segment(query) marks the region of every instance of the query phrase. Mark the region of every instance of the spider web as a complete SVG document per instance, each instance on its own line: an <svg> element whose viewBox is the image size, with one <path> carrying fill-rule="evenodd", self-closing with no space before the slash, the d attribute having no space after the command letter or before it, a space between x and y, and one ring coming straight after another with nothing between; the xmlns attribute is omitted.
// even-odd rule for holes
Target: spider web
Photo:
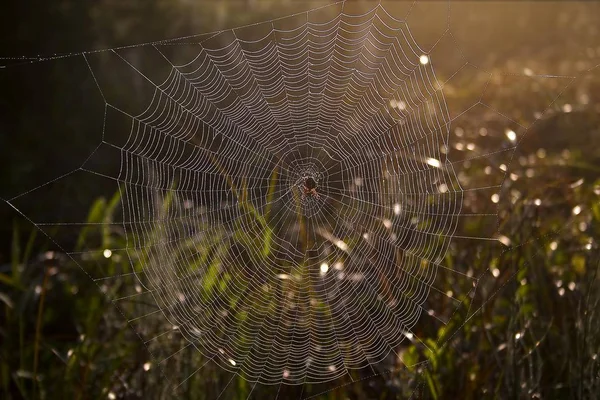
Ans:
<svg viewBox="0 0 600 400"><path fill-rule="evenodd" d="M444 98L452 80L472 76L479 68L465 60L448 28L426 50L418 45L405 18L396 19L380 3L360 12L351 4L342 2L293 15L234 29L140 45L61 56L84 58L104 103L102 138L97 148L73 173L115 182L121 194L122 227L127 239L126 247L103 250L106 257L129 257L131 269L92 277L117 303L135 301L140 305L128 320L165 371L175 355L184 350L200 354L202 362L172 381L176 388L211 363L255 383L292 385L327 382L366 368L375 373L392 358L402 361L401 346L408 341L430 349L422 339L423 326L445 327L465 300L471 298L483 272L444 263L449 247L466 240L510 244L509 239L497 234L496 205L516 143L529 127L506 116L495 100L494 84L501 88L511 76L482 81L481 97L471 104L452 106ZM492 137L483 129L475 132L490 139L485 146L452 142L468 123L474 113L488 113L514 129ZM485 168L490 179L485 186L472 186L467 168ZM113 82L137 94L138 104L123 104ZM135 282L117 294L110 292L110 282L135 276ZM77 226L75 222L32 221L39 229L53 225ZM464 293L455 294L458 278L472 282ZM18 199L52 183L48 183L8 200L18 210ZM98 160L119 158L118 171ZM525 79L542 81L556 76L525 75ZM68 253L77 260L98 251Z"/></svg>

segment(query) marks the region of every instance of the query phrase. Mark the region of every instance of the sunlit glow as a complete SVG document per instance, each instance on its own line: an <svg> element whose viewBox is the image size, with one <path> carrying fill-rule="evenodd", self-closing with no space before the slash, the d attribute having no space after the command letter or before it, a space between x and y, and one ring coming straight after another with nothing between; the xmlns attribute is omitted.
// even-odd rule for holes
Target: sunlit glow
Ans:
<svg viewBox="0 0 600 400"><path fill-rule="evenodd" d="M535 199L534 202L534 203L536 206L540 206L542 203L541 199L537 198L539 199Z"/></svg>
<svg viewBox="0 0 600 400"><path fill-rule="evenodd" d="M401 205L399 203L395 203L397 204L394 204L394 213L395 215L399 215L401 212Z"/></svg>
<svg viewBox="0 0 600 400"><path fill-rule="evenodd" d="M429 63L429 57L426 55L421 55L419 59L420 63L423 65L425 65Z"/></svg>
<svg viewBox="0 0 600 400"><path fill-rule="evenodd" d="M581 206L578 205L574 207L572 211L573 215L579 215L581 212L582 211Z"/></svg>
<svg viewBox="0 0 600 400"><path fill-rule="evenodd" d="M492 275L496 278L499 277L500 273L500 270L498 268L494 268L492 271Z"/></svg>
<svg viewBox="0 0 600 400"><path fill-rule="evenodd" d="M103 252L103 256L108 259L109 258L112 256L112 251L109 249L105 249Z"/></svg>
<svg viewBox="0 0 600 400"><path fill-rule="evenodd" d="M390 229L392 226L392 221L388 219L384 219L383 222L384 227L388 229Z"/></svg>
<svg viewBox="0 0 600 400"><path fill-rule="evenodd" d="M236 366L236 364L235 360L231 359L229 359L229 363L233 366Z"/></svg>
<svg viewBox="0 0 600 400"><path fill-rule="evenodd" d="M500 198L499 199L499 195L496 193L491 196L491 201L494 203L498 203Z"/></svg>
<svg viewBox="0 0 600 400"><path fill-rule="evenodd" d="M568 113L570 113L572 110L572 106L569 104L564 104L563 107L563 112Z"/></svg>
<svg viewBox="0 0 600 400"><path fill-rule="evenodd" d="M277 275L277 278L284 280L290 279L290 275L282 273L281 273Z"/></svg>
<svg viewBox="0 0 600 400"><path fill-rule="evenodd" d="M536 153L537 157L541 159L545 158L547 153L546 154L546 150L543 148L541 148L536 151Z"/></svg>
<svg viewBox="0 0 600 400"><path fill-rule="evenodd" d="M143 367L144 371L149 371L151 367L151 363L149 362L145 362L147 363L144 363Z"/></svg>

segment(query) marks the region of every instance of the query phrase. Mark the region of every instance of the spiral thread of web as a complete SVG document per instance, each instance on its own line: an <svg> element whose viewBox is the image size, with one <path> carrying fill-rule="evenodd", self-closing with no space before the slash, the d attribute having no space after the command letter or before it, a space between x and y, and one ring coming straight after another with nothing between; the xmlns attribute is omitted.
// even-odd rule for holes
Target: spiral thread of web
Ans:
<svg viewBox="0 0 600 400"><path fill-rule="evenodd" d="M146 48L169 66L167 78L157 83L145 112L130 117L131 127L126 143L120 148L124 214L129 223L130 251L143 254L143 268L137 273L146 290L150 292L163 314L199 352L228 370L263 384L317 382L334 379L356 369L380 362L404 340L422 314L439 265L456 228L463 197L451 164L443 164L440 151L446 140L449 120L444 98L433 72L434 59L425 61L405 22L392 18L380 5L363 15L345 13L342 4L336 15L308 13L243 29L218 32L197 43ZM187 60L177 63L175 49L185 48ZM139 68L120 55L128 65L149 79Z"/></svg>

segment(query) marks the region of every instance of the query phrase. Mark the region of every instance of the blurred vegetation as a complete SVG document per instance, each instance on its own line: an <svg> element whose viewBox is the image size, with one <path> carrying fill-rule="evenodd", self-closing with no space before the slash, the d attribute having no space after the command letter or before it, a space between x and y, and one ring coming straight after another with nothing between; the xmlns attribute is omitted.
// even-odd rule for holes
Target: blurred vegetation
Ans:
<svg viewBox="0 0 600 400"><path fill-rule="evenodd" d="M401 370L399 360L374 378L357 371L354 381L320 395L320 388L308 386L301 395L326 399L349 398L491 398L600 399L600 193L600 96L600 78L597 73L578 80L565 96L586 99L568 112L558 106L542 117L519 147L508 171L520 178L505 182L498 211L501 223L499 230L514 246L498 255L482 243L451 248L444 264L462 270L483 271L474 297L462 297L463 304L445 329L418 332L432 352L416 341L399 350L406 365L425 358L430 361L427 366ZM127 321L129 315L139 315L145 304L111 301L118 293L139 283L131 273L106 285L87 276L111 276L140 268L144 255L130 259L118 253L106 258L102 250L124 248L127 244L124 232L111 222L120 220L120 195L105 194L91 201L84 185L79 199L48 199L47 212L52 212L54 202L65 201L91 223L78 231L69 254L58 251L55 244L12 210L3 209L2 247L0 261L0 397L8 399L168 398L172 396L168 374L189 375L198 363L189 353L178 357L166 375ZM266 19L273 2L203 3L201 13L184 12L163 1L125 3L108 1L89 3L63 2L11 3L9 15L26 14L25 8L35 7L40 13L2 25L6 32L21 32L25 37L4 47L14 54L45 54L89 48L90 43L103 47L171 37L202 25L203 31L246 22L261 18L245 12L258 3ZM1 183L13 193L20 193L32 185L26 178L40 159L58 169L47 173L56 176L64 165L64 140L44 141L49 132L33 131L30 136L0 135L2 154ZM17 119L14 127L5 121L2 130L27 131L28 117L43 109L50 113L37 115L42 120L51 116L69 122L78 111L60 106L61 99L44 98L33 105L26 96L2 103ZM209 365L201 374L195 374L178 389L182 398L215 399L232 376ZM257 387L237 377L221 398L272 398L278 388ZM526 110L523 114L541 111L513 86L510 107ZM507 44L492 55L495 65L504 70L512 68ZM554 37L556 48L544 58L552 66L563 65L554 58L568 44L568 38ZM465 141L477 135L480 126L492 127L496 121L483 120L464 127ZM81 142L70 143L69 153L85 153L90 144L84 135L75 135ZM56 89L72 78L68 71L58 71L48 79ZM15 91L35 91L36 81L9 82ZM453 281L454 293L469 293L472 280ZM259 240L267 252L269 238L253 238L240 231L238 240L243 247L245 241ZM471 168L469 178L482 183L487 180L485 169ZM459 103L474 94L458 90L447 100ZM33 36L50 30L54 33L40 48ZM298 398L299 392L283 388L279 398ZM157 316L155 331L160 332L165 321ZM260 224L269 219L253 210ZM179 24L164 26L163 19L176 20ZM455 279L441 271L439 279ZM168 209L172 200L165 197L163 206ZM72 135L68 130L51 135ZM433 294L430 301L444 301ZM120 24L111 23L119 14ZM74 30L88 35L72 35Z"/></svg>
<svg viewBox="0 0 600 400"><path fill-rule="evenodd" d="M598 247L600 220L600 180L575 179L586 155L565 157L564 151L547 149L543 159L538 159L536 186L520 188L520 197L506 207L517 223L508 234L513 242L523 244L503 253L500 257L487 257L485 245L451 251L446 260L447 266L468 265L475 262L489 262L488 271L479 281L478 292L488 293L481 305L467 298L444 330L418 333L432 352L416 341L400 350L402 361L411 366L423 357L431 361L426 367L400 371L400 362L378 377L343 386L316 398L408 398L417 391L422 398L597 398L600 391L600 314L600 253ZM170 398L172 388L124 316L139 315L137 302L110 302L123 287L133 287L139 282L131 274L98 286L75 264L74 259L89 273L110 276L129 270L129 262L140 263L144 260L104 255L102 249L125 247L125 234L109 224L119 212L120 196L116 195L109 199L99 198L90 209L87 228L81 229L73 255L66 255L52 250L52 244L43 240L23 220L14 220L11 262L0 269L1 330L1 391L4 398ZM183 398L216 398L229 378L227 373L208 367L202 373L193 375L180 390ZM227 398L247 398L253 386L239 377L239 384L228 386ZM181 374L200 361L191 356L177 361ZM252 391L254 398L268 398L274 395L273 388L265 387ZM471 280L455 281L456 292L468 293ZM249 237L245 232L239 232L240 245L249 240L269 240ZM32 232L26 242L19 240L22 228ZM162 317L156 316L157 333L165 329ZM307 388L304 396L320 393ZM207 275L205 285L210 286L214 279ZM86 257L78 257L77 252L85 248ZM550 189L558 190L562 194L548 195ZM431 301L444 301L433 293ZM100 251L90 252L90 243ZM148 239L160 243L160 236Z"/></svg>

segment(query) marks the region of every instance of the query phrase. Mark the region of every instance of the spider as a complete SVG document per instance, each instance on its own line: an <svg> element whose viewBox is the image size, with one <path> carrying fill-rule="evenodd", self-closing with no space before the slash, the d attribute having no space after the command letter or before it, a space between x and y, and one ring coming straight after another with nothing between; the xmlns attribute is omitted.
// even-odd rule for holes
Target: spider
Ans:
<svg viewBox="0 0 600 400"><path fill-rule="evenodd" d="M319 195L316 189L316 183L313 178L308 177L305 181L303 187L303 197L307 196L308 195L313 197L317 199L319 198Z"/></svg>

